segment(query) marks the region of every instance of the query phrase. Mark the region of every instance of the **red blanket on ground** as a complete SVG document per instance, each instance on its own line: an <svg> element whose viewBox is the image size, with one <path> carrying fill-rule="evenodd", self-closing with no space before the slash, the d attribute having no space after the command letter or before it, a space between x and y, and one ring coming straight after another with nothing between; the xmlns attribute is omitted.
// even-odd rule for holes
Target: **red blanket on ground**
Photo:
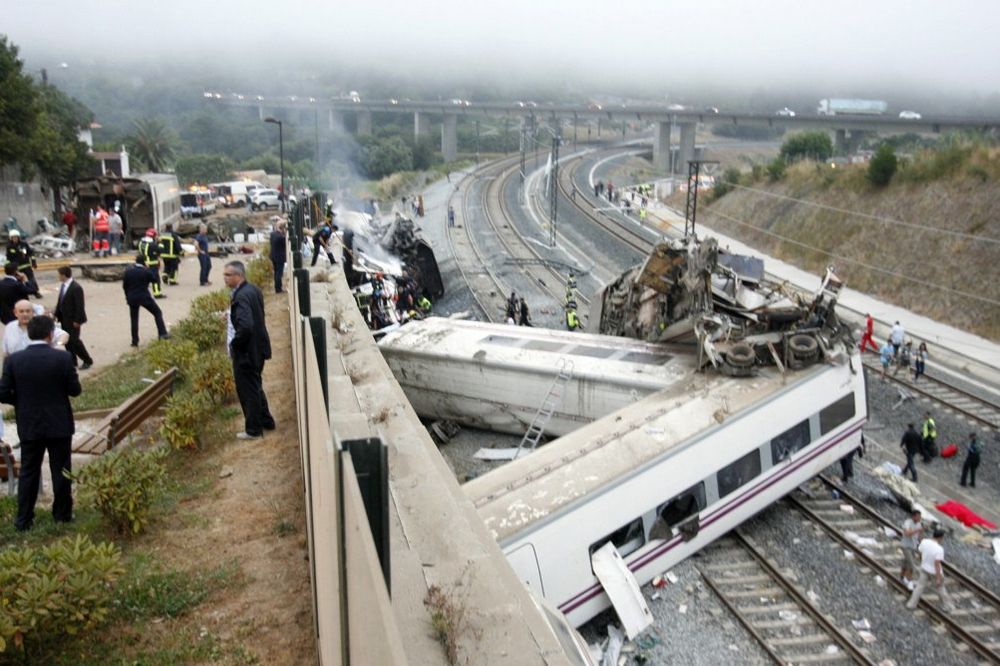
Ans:
<svg viewBox="0 0 1000 666"><path fill-rule="evenodd" d="M993 530L997 527L995 524L983 518L964 505L954 500L949 500L936 506L939 511L961 522L968 527L972 527L978 525Z"/></svg>

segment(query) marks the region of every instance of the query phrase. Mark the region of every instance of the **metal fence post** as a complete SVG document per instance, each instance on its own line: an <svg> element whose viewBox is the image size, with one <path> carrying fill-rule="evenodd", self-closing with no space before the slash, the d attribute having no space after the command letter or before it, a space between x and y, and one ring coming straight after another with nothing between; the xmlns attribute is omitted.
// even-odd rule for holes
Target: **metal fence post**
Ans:
<svg viewBox="0 0 1000 666"><path fill-rule="evenodd" d="M328 415L329 412L328 366L326 338L326 320L321 317L309 317L310 330L312 335L317 359L317 364L319 371L323 393L324 403Z"/></svg>
<svg viewBox="0 0 1000 666"><path fill-rule="evenodd" d="M298 290L299 307L300 311L299 314L304 317L309 317L311 314L311 302L310 293L309 270L304 268L300 268L293 271L293 278L295 282L295 286Z"/></svg>

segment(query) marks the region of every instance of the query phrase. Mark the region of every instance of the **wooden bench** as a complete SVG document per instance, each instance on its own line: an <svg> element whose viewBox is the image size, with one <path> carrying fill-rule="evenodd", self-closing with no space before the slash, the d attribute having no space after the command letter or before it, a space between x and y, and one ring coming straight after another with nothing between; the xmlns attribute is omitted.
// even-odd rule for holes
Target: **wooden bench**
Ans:
<svg viewBox="0 0 1000 666"><path fill-rule="evenodd" d="M111 449L141 424L161 406L172 393L173 384L177 375L176 367L165 372L154 382L141 392L128 399L99 422L93 432L74 444L73 453L99 454Z"/></svg>

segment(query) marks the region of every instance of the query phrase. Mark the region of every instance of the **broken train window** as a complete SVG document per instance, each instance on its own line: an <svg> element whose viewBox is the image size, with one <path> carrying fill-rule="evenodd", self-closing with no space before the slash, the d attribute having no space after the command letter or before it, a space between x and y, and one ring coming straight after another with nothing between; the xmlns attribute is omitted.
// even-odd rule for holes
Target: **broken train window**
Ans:
<svg viewBox="0 0 1000 666"><path fill-rule="evenodd" d="M656 520L650 531L649 539L665 539L673 537L675 527L680 531L686 542L698 534L698 513L706 507L705 482L699 482L658 507Z"/></svg>
<svg viewBox="0 0 1000 666"><path fill-rule="evenodd" d="M760 453L759 449L754 449L734 462L722 468L717 474L718 495L720 499L734 491L760 474L761 468Z"/></svg>
<svg viewBox="0 0 1000 666"><path fill-rule="evenodd" d="M641 517L634 520L595 542L589 548L589 553L592 557L596 551L609 542L613 543L621 556L625 556L635 551L645 544L645 537Z"/></svg>
<svg viewBox="0 0 1000 666"><path fill-rule="evenodd" d="M811 437L809 424L809 420L804 420L780 434L771 440L772 464L776 464L787 459L796 452L805 447L811 442Z"/></svg>

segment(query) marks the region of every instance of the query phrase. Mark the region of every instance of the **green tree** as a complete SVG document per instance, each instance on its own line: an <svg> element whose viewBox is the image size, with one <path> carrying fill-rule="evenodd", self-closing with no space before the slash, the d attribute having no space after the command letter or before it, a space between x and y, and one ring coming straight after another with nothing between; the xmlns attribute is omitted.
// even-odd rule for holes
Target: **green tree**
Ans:
<svg viewBox="0 0 1000 666"><path fill-rule="evenodd" d="M217 154L193 154L176 160L175 170L179 183L183 186L195 184L205 184L230 180L236 166L234 162L228 156Z"/></svg>
<svg viewBox="0 0 1000 666"><path fill-rule="evenodd" d="M279 174L281 166L279 156L274 154L267 153L252 157L242 163L242 170L263 170L269 174ZM290 163L286 158L285 164L287 172Z"/></svg>
<svg viewBox="0 0 1000 666"><path fill-rule="evenodd" d="M162 172L167 168L174 156L174 147L175 139L171 131L162 120L154 118L137 120L133 123L134 133L127 141L132 156L146 169L151 172Z"/></svg>
<svg viewBox="0 0 1000 666"><path fill-rule="evenodd" d="M0 165L20 164L24 166L30 163L31 147L31 140L38 123L37 91L31 79L23 71L23 62L18 59L18 48L13 44L8 42L6 36L0 35Z"/></svg>
<svg viewBox="0 0 1000 666"><path fill-rule="evenodd" d="M88 126L92 120L92 113L79 102L50 85L43 85L39 92L40 109L37 126L31 139L32 161L46 181L55 189L71 184L75 180L90 173L93 168L93 158L89 155L88 146L78 138L79 128Z"/></svg>
<svg viewBox="0 0 1000 666"><path fill-rule="evenodd" d="M833 153L833 144L828 133L820 131L793 134L783 143L780 153L782 158L788 162L792 162L802 159L811 159L817 161L827 160Z"/></svg>
<svg viewBox="0 0 1000 666"><path fill-rule="evenodd" d="M371 136L361 137L357 160L359 168L368 178L377 179L398 171L406 171L412 169L413 163L412 150L400 136L381 138Z"/></svg>
<svg viewBox="0 0 1000 666"><path fill-rule="evenodd" d="M898 162L895 152L892 146L888 144L883 144L878 149L869 164L867 172L867 177L870 182L877 186L883 186L888 185L897 170Z"/></svg>

